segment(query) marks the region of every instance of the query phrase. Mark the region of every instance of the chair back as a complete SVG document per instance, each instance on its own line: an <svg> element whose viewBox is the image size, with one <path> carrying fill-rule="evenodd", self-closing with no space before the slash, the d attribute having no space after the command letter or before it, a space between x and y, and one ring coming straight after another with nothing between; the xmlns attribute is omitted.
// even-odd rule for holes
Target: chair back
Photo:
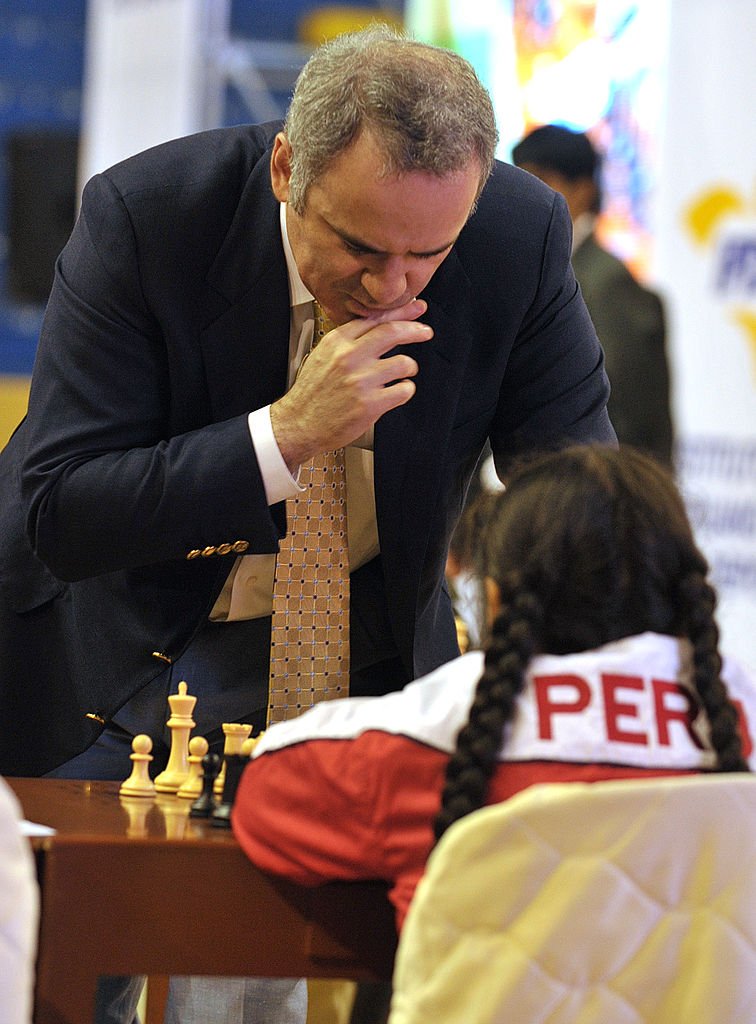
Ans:
<svg viewBox="0 0 756 1024"><path fill-rule="evenodd" d="M23 812L16 797L4 779L0 777L0 1024L31 1024L32 1016L40 898L34 859L28 839L22 833Z"/></svg>
<svg viewBox="0 0 756 1024"><path fill-rule="evenodd" d="M390 1024L671 1024L683 1021L699 1024L751 1024L756 1018L756 777L745 773L641 780L537 785L506 802L479 810L453 824L436 847L410 907L397 952Z"/></svg>

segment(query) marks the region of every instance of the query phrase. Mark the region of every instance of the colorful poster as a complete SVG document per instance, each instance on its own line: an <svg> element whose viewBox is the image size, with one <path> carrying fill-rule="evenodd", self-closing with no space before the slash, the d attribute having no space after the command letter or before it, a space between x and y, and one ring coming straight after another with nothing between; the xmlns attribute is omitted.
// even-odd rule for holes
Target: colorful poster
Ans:
<svg viewBox="0 0 756 1024"><path fill-rule="evenodd" d="M652 244L649 223L649 200L662 97L662 74L665 51L667 0L483 0L473 5L466 0L406 0L406 28L418 38L455 49L471 61L493 98L500 135L499 157L508 161L514 143L540 124L553 123L588 133L605 158L602 178L603 206L598 230L602 240L642 278L647 276Z"/></svg>

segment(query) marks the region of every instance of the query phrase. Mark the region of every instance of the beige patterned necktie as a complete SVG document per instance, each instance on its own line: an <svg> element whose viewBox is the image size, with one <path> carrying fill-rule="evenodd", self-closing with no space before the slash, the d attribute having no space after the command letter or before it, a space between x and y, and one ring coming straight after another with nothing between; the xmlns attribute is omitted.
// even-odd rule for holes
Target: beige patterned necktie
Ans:
<svg viewBox="0 0 756 1024"><path fill-rule="evenodd" d="M281 542L275 571L271 641L268 723L297 717L301 712L319 701L347 696L349 685L349 573L346 508L346 476L343 448L316 456L301 467L299 481L304 490L287 502L288 533ZM316 303L313 348L332 327Z"/></svg>

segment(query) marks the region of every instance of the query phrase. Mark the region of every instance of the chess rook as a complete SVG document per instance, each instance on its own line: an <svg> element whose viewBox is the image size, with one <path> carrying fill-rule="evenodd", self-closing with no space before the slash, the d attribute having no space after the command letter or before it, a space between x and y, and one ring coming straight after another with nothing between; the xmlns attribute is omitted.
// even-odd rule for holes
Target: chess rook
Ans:
<svg viewBox="0 0 756 1024"><path fill-rule="evenodd" d="M252 725L237 723L223 723L222 728L224 735L224 742L223 759L220 772L215 782L214 792L218 796L222 796L226 775L226 757L241 753L243 742L249 737L252 730Z"/></svg>

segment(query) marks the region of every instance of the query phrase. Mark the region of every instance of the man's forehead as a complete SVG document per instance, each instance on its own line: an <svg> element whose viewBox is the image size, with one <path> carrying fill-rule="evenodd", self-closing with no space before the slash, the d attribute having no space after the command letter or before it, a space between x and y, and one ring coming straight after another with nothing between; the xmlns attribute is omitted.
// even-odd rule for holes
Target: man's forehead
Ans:
<svg viewBox="0 0 756 1024"><path fill-rule="evenodd" d="M477 166L473 164L463 172L441 178L424 171L414 171L381 177L362 163L364 174L350 173L352 169L347 162L339 162L313 184L308 195L308 206L327 228L348 244L377 253L412 253L419 256L434 256L446 251L454 242L469 216L477 194Z"/></svg>

